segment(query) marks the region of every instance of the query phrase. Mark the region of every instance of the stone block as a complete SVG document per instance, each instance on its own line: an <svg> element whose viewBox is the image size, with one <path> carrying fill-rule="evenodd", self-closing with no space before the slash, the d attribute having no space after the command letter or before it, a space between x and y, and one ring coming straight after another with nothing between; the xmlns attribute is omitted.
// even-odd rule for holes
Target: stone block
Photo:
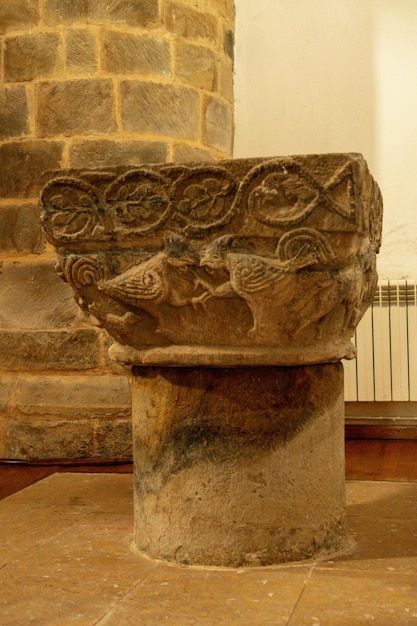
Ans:
<svg viewBox="0 0 417 626"><path fill-rule="evenodd" d="M167 158L167 144L160 142L129 141L125 142L106 140L92 140L73 144L70 148L69 153L70 163L72 167L102 167L122 165L137 165L141 163L157 163L166 162Z"/></svg>
<svg viewBox="0 0 417 626"><path fill-rule="evenodd" d="M195 87L212 91L216 89L217 81L217 75L216 60L212 51L201 46L192 45L182 41L178 41L176 45L175 64L175 72L176 78Z"/></svg>
<svg viewBox="0 0 417 626"><path fill-rule="evenodd" d="M98 341L98 335L95 329L81 329L72 331L64 330L50 331L38 330L0 330L0 367L14 371L25 370L35 371L52 370L83 370L95 368L99 365L100 357L100 351Z"/></svg>
<svg viewBox="0 0 417 626"><path fill-rule="evenodd" d="M4 206L0 207L0 252L24 252L39 253L43 251L45 246L43 233L41 227L39 217L39 210L36 204L29 204Z"/></svg>
<svg viewBox="0 0 417 626"><path fill-rule="evenodd" d="M233 65L231 60L225 57L220 61L220 73L218 89L220 95L232 103L234 102L233 75Z"/></svg>
<svg viewBox="0 0 417 626"><path fill-rule="evenodd" d="M31 81L35 79L48 77L63 70L63 65L61 52L62 44L60 35L55 33L38 33L6 38L4 46L4 76L6 82L12 82Z"/></svg>
<svg viewBox="0 0 417 626"><path fill-rule="evenodd" d="M0 374L0 413L4 413L6 410L11 398L14 391L15 386L16 382L16 377L2 374Z"/></svg>
<svg viewBox="0 0 417 626"><path fill-rule="evenodd" d="M233 134L233 116L231 106L214 97L206 96L204 103L203 132L203 143L227 154L231 154L232 150Z"/></svg>
<svg viewBox="0 0 417 626"><path fill-rule="evenodd" d="M27 29L34 26L36 26L39 22L40 17L39 10L39 0L7 0L0 3L0 34L11 30Z"/></svg>
<svg viewBox="0 0 417 626"><path fill-rule="evenodd" d="M43 376L20 376L15 393L15 406L17 411L27 416L36 416L46 418L76 418L80 419L89 418L130 418L131 412L131 397L128 377L112 375L96 376L61 376L57 375Z"/></svg>
<svg viewBox="0 0 417 626"><path fill-rule="evenodd" d="M132 459L132 431L131 416L127 419L121 420L101 420L97 422L95 434L96 454L97 458L115 458Z"/></svg>
<svg viewBox="0 0 417 626"><path fill-rule="evenodd" d="M51 82L41 83L38 87L38 96L36 110L36 122L39 133L42 137L61 134L71 136L76 134L89 133L103 133L112 132L117 129L114 117L114 98L112 81L105 79L90 80L82 79L62 82Z"/></svg>
<svg viewBox="0 0 417 626"><path fill-rule="evenodd" d="M82 21L86 21L87 17L87 6L85 0L44 0L44 5L43 18L47 25L54 25L72 23Z"/></svg>
<svg viewBox="0 0 417 626"><path fill-rule="evenodd" d="M173 137L197 138L199 129L199 99L198 94L190 89L168 85L135 81L123 81L120 86L121 96L122 120L124 129L130 131L163 134Z"/></svg>
<svg viewBox="0 0 417 626"><path fill-rule="evenodd" d="M11 86L4 86L0 87L0 140L9 139L14 137L18 137L30 134L29 120L28 118L29 114L28 95L25 87L21 85L15 85Z"/></svg>
<svg viewBox="0 0 417 626"><path fill-rule="evenodd" d="M117 31L108 31L103 35L102 46L102 68L106 71L115 74L148 74L169 76L171 72L171 58L170 45L167 40L159 40L152 37L119 32Z"/></svg>
<svg viewBox="0 0 417 626"><path fill-rule="evenodd" d="M71 73L91 74L95 72L97 68L97 50L96 39L93 33L85 29L78 29L74 30L69 30L66 34L66 69Z"/></svg>
<svg viewBox="0 0 417 626"><path fill-rule="evenodd" d="M0 169L0 197L6 198L27 197L37 197L40 187L39 182L43 173L47 170L60 168L64 143L55 141L27 140L7 143L0 145L0 161L2 165Z"/></svg>
<svg viewBox="0 0 417 626"><path fill-rule="evenodd" d="M80 322L81 312L74 301L72 291L69 286L61 280L55 270L55 262L41 260L34 263L15 261L4 261L0 277L0 329L54 329L74 326L75 324Z"/></svg>
<svg viewBox="0 0 417 626"><path fill-rule="evenodd" d="M207 162L211 162L215 161L213 155L208 151L188 145L184 144L174 144L173 161L178 163L182 162L201 163Z"/></svg>
<svg viewBox="0 0 417 626"><path fill-rule="evenodd" d="M84 420L68 420L54 421L43 419L36 420L16 419L9 419L6 425L6 457L12 459L39 460L66 459L85 459L94 457L93 423L92 419Z"/></svg>
<svg viewBox="0 0 417 626"><path fill-rule="evenodd" d="M217 20L215 16L197 11L191 8L175 2L167 2L163 8L163 20L168 31L188 39L201 39L206 40L212 43L216 43L217 39Z"/></svg>
<svg viewBox="0 0 417 626"><path fill-rule="evenodd" d="M100 23L123 24L136 27L150 27L157 24L159 20L159 0L142 0L134 2L131 0L87 0L88 14L89 20Z"/></svg>

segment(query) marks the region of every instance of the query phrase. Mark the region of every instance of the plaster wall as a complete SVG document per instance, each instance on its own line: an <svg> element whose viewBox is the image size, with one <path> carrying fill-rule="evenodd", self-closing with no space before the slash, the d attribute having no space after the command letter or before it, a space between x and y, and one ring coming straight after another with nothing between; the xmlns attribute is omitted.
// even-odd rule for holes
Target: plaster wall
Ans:
<svg viewBox="0 0 417 626"><path fill-rule="evenodd" d="M379 279L414 279L417 275L417 189L414 183L417 148L417 82L415 78L417 63L417 3L412 0L310 0L240 0L236 4L235 102L235 157L265 156L329 152L362 152L382 190L385 205L383 244L379 259Z"/></svg>

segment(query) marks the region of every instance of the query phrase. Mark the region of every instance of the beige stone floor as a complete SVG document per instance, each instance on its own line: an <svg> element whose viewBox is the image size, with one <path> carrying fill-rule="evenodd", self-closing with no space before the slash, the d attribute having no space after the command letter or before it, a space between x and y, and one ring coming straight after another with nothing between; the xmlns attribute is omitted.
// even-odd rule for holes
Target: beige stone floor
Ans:
<svg viewBox="0 0 417 626"><path fill-rule="evenodd" d="M132 547L132 476L123 474L54 474L0 502L0 626L54 625L123 626L168 625L172 626L197 625L327 626L372 624L379 626L417 624L417 483L351 481L347 483L348 519L352 545L350 554L326 561L263 568L228 570L179 567L150 561L136 554Z"/></svg>

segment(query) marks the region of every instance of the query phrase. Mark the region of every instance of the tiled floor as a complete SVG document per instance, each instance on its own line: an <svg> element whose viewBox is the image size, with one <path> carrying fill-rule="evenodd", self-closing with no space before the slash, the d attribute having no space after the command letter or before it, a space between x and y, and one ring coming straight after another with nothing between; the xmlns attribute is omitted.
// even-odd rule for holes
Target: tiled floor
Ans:
<svg viewBox="0 0 417 626"><path fill-rule="evenodd" d="M185 625L304 626L327 626L372 624L378 626L417 624L417 483L351 481L347 483L349 529L352 537L352 553L328 561L262 568L230 570L179 567L150 561L136 554L132 547L132 476L123 474L68 474L54 474L0 501L0 626L64 626L68 625L109 626Z"/></svg>

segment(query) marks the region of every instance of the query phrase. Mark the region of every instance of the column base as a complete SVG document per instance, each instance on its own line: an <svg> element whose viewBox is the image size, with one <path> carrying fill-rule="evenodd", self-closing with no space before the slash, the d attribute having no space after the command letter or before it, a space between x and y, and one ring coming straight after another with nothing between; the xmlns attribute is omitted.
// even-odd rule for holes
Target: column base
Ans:
<svg viewBox="0 0 417 626"><path fill-rule="evenodd" d="M213 368L134 368L133 389L133 441L135 472L135 543L138 549L150 557L184 564L238 567L268 565L308 559L336 552L343 548L346 536L345 520L344 429L343 371L341 363L293 367Z"/></svg>

